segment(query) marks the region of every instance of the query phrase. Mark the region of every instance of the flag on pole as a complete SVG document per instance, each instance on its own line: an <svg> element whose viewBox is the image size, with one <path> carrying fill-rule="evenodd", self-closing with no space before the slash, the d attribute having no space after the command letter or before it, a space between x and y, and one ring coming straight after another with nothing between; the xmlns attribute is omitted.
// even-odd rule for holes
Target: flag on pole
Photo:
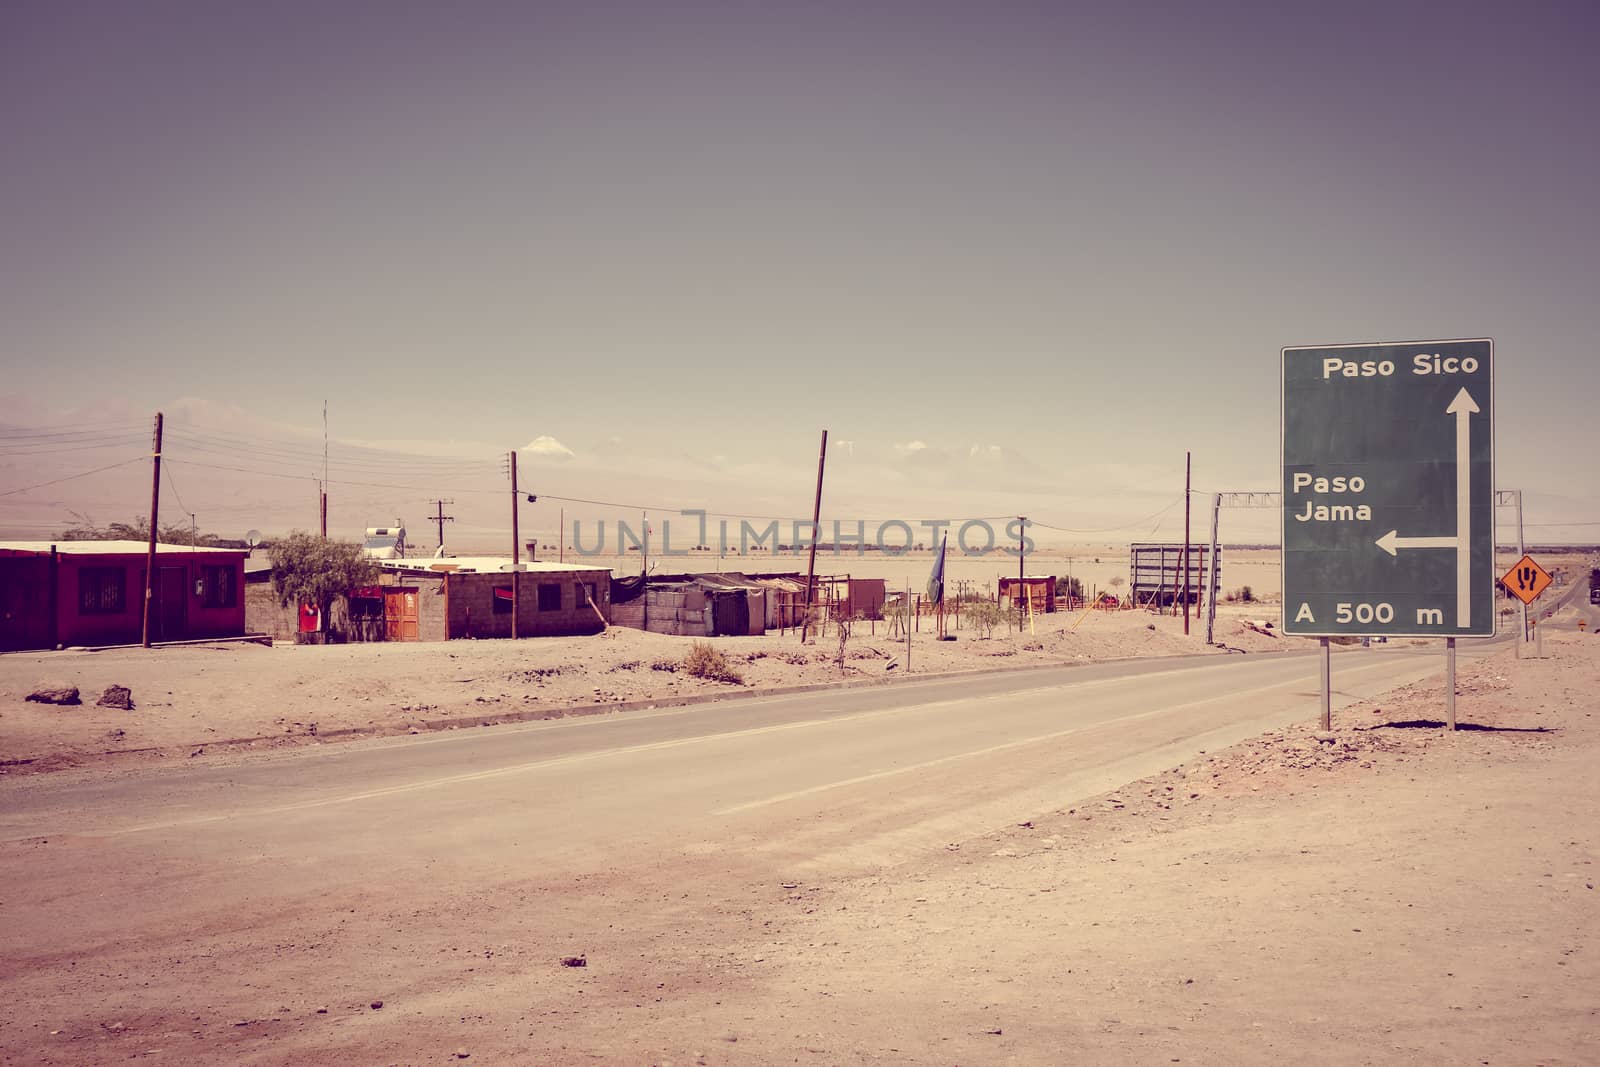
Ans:
<svg viewBox="0 0 1600 1067"><path fill-rule="evenodd" d="M944 592L944 579L945 559L948 534L946 533L942 538L927 584L927 592L929 603L936 606L942 604Z"/></svg>

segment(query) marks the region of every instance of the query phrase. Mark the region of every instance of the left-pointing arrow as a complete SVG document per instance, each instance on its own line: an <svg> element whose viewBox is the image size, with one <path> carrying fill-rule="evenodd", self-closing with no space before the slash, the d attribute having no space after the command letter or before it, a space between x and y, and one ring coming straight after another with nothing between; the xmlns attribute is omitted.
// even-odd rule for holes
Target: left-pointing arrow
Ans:
<svg viewBox="0 0 1600 1067"><path fill-rule="evenodd" d="M1428 548L1457 548L1457 538L1452 536L1422 537L1399 537L1396 530L1391 530L1375 541L1376 545L1392 556L1397 555L1397 549Z"/></svg>
<svg viewBox="0 0 1600 1067"><path fill-rule="evenodd" d="M1456 417L1456 534L1452 536L1402 537L1393 529L1374 541L1377 547L1395 557L1400 549L1429 548L1455 548L1457 564L1457 627L1469 629L1471 621L1471 478L1470 417L1481 410L1464 386L1445 410Z"/></svg>

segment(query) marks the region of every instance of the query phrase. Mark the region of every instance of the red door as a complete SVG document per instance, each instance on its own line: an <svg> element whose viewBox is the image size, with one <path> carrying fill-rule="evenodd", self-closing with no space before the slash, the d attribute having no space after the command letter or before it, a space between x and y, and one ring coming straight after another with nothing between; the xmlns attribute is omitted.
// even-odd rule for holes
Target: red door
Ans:
<svg viewBox="0 0 1600 1067"><path fill-rule="evenodd" d="M186 567L158 567L152 617L152 629L151 640L156 641L172 641L183 640L187 635L188 571Z"/></svg>
<svg viewBox="0 0 1600 1067"><path fill-rule="evenodd" d="M385 588L384 593L384 604L386 639L390 641L419 641L419 630L418 591L414 588Z"/></svg>

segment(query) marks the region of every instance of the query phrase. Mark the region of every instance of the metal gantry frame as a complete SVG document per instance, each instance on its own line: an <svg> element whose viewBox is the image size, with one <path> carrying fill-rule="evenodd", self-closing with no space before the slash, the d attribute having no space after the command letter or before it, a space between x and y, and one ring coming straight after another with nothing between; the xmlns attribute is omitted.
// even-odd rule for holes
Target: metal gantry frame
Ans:
<svg viewBox="0 0 1600 1067"><path fill-rule="evenodd" d="M1217 568L1220 510L1224 507L1249 508L1282 508L1282 494L1278 491L1247 491L1220 491L1213 494L1210 540L1210 554L1208 562L1206 644L1214 644L1214 628L1217 587ZM1525 554L1523 511L1523 492L1519 489L1496 489L1494 493L1495 508L1516 508L1517 548L1519 555ZM1521 610L1521 640L1526 642L1528 634L1528 606L1523 604Z"/></svg>
<svg viewBox="0 0 1600 1067"><path fill-rule="evenodd" d="M1213 493L1210 539L1210 550L1208 563L1206 643L1210 645L1214 644L1214 626L1218 588L1217 571L1220 510L1223 506L1246 508L1281 508L1282 494L1277 491L1226 491Z"/></svg>

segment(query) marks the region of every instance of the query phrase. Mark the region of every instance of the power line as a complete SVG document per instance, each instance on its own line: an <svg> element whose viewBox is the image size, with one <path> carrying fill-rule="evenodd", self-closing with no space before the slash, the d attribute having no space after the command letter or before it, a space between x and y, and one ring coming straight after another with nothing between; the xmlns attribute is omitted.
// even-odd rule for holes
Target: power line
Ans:
<svg viewBox="0 0 1600 1067"><path fill-rule="evenodd" d="M54 485L140 462L148 457L140 456L120 462L33 485L0 492L0 496L8 496L26 492Z"/></svg>
<svg viewBox="0 0 1600 1067"><path fill-rule="evenodd" d="M170 462L163 466L163 472L167 479L167 484L172 491L176 502L179 506L182 513L187 514L192 514L183 502L176 486L175 480L171 472L171 466Z"/></svg>
<svg viewBox="0 0 1600 1067"><path fill-rule="evenodd" d="M179 460L166 456L167 461L203 468L295 480L322 481L316 474L296 474L245 468L186 459ZM328 484L394 489L417 490L425 492L435 491L439 486L430 486L335 479L329 479ZM507 490L466 488L451 486L451 491L500 495Z"/></svg>
<svg viewBox="0 0 1600 1067"><path fill-rule="evenodd" d="M322 461L323 453L320 448L286 440L210 429L175 428L173 433L188 440L257 453L272 452L294 458ZM354 463L389 463L413 465L419 463L454 465L480 463L493 464L497 458L487 453L482 459L450 458L361 445L342 445L330 444L329 462L341 461L341 450L356 454L343 457L343 461Z"/></svg>
<svg viewBox="0 0 1600 1067"><path fill-rule="evenodd" d="M1059 532L1082 534L1088 534L1114 532L1138 527L1162 516L1182 502L1182 496L1156 512L1141 519L1134 520L1113 526L1090 529L1068 528L1035 521L1031 525Z"/></svg>
<svg viewBox="0 0 1600 1067"><path fill-rule="evenodd" d="M142 420L137 421L125 420L101 423L91 428L80 427L68 430L22 428L0 429L0 440L52 439L57 438L69 439L90 437L115 433L120 434L129 433L144 425Z"/></svg>
<svg viewBox="0 0 1600 1067"><path fill-rule="evenodd" d="M96 441L64 444L54 447L35 448L26 446L15 448L0 444L0 458L23 457L61 454L119 448L139 443L145 436L140 434L127 434L114 437L107 437Z"/></svg>
<svg viewBox="0 0 1600 1067"><path fill-rule="evenodd" d="M494 466L491 461L438 461L421 458L416 459L402 458L386 461L347 460L332 456L328 464L333 469L346 469L361 473L379 473L420 472L433 476L446 476L458 473L481 473L493 470ZM259 447L236 445L220 442L207 442L185 437L175 437L185 450L228 457L239 456L290 465L320 466L320 457Z"/></svg>

